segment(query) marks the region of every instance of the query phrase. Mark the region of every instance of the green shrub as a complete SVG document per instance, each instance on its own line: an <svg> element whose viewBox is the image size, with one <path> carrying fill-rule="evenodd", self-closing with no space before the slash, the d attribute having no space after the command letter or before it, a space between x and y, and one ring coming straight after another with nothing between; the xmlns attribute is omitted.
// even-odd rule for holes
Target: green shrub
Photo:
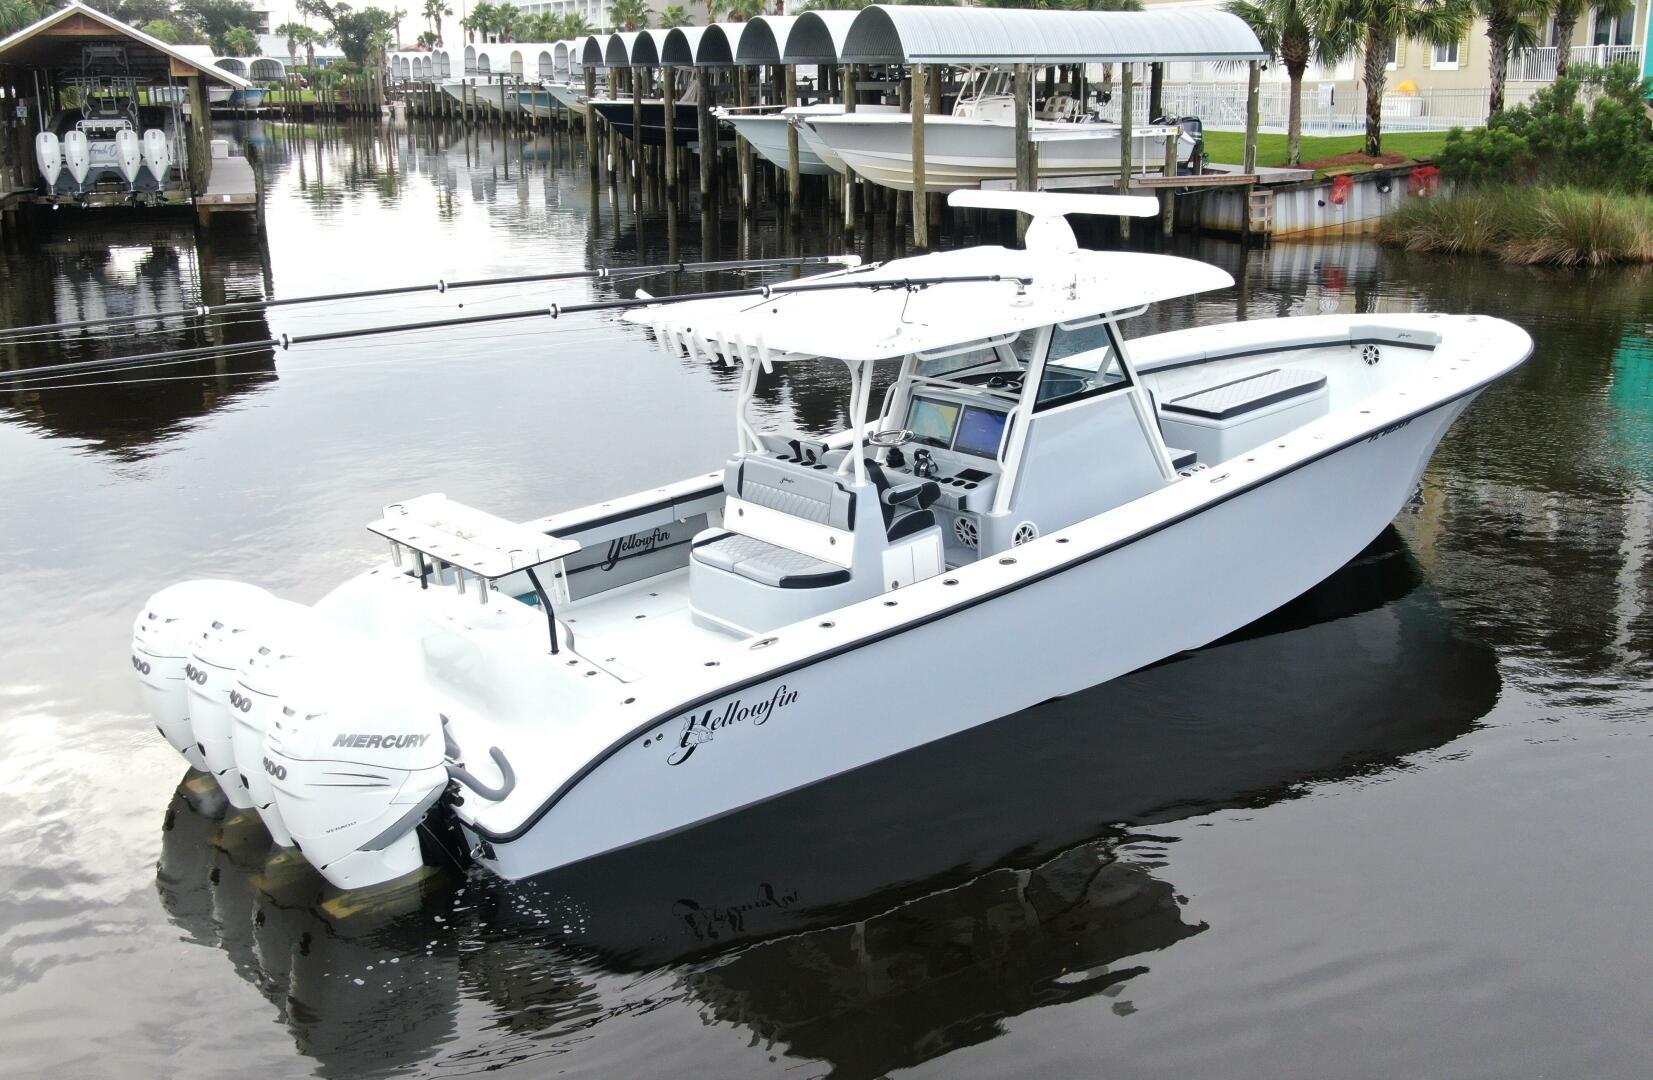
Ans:
<svg viewBox="0 0 1653 1080"><path fill-rule="evenodd" d="M1595 190L1637 192L1653 191L1653 127L1643 102L1653 91L1653 80L1644 80L1632 65L1617 64L1605 69L1580 67L1534 95L1531 103L1505 110L1480 129L1453 129L1439 158L1443 175L1453 182L1470 186L1521 181L1550 185L1570 185ZM1598 91L1588 110L1578 99L1585 85Z"/></svg>

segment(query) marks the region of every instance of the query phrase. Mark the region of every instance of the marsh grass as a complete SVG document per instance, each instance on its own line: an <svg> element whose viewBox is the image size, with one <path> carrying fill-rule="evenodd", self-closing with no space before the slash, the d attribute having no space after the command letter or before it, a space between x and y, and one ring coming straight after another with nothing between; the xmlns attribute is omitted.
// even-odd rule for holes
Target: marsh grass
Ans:
<svg viewBox="0 0 1653 1080"><path fill-rule="evenodd" d="M1437 198L1414 200L1384 221L1379 235L1384 242L1418 252L1489 254L1518 265L1600 266L1609 264L1653 262L1653 197L1557 187L1480 187Z"/></svg>

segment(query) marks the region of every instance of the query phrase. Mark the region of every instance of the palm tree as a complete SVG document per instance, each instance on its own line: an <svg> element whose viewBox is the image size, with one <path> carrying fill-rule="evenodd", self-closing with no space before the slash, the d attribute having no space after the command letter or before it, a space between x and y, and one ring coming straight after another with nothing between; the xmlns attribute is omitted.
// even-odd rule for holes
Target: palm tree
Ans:
<svg viewBox="0 0 1653 1080"><path fill-rule="evenodd" d="M1226 11L1241 17L1253 30L1266 51L1279 57L1287 72L1290 86L1288 100L1288 164L1294 166L1301 164L1302 82L1311 59L1324 59L1327 53L1326 36L1321 30L1324 3L1319 0L1229 0Z"/></svg>
<svg viewBox="0 0 1653 1080"><path fill-rule="evenodd" d="M8 35L33 23L41 17L41 11L29 0L0 0L0 36Z"/></svg>
<svg viewBox="0 0 1653 1080"><path fill-rule="evenodd" d="M480 0L472 7L468 15L461 20L461 27L467 31L467 41L474 41L477 34L482 33L486 42L486 34L492 25L493 15L492 4L485 0Z"/></svg>
<svg viewBox="0 0 1653 1080"><path fill-rule="evenodd" d="M723 14L732 22L742 22L762 14L764 9L763 0L722 0L717 5Z"/></svg>
<svg viewBox="0 0 1653 1080"><path fill-rule="evenodd" d="M296 59L299 40L300 36L309 28L302 23L289 21L275 27L273 32L277 36L285 39L288 57Z"/></svg>
<svg viewBox="0 0 1653 1080"><path fill-rule="evenodd" d="M230 29L225 33L224 44L229 55L239 57L246 57L255 54L258 50L258 40L253 31L243 26L237 26Z"/></svg>
<svg viewBox="0 0 1653 1080"><path fill-rule="evenodd" d="M562 17L559 32L555 35L557 39L572 39L591 35L596 31L581 14L569 14Z"/></svg>
<svg viewBox="0 0 1653 1080"><path fill-rule="evenodd" d="M496 42L506 42L516 40L516 32L521 16L517 8L507 0L503 1L493 6L493 20L492 27Z"/></svg>
<svg viewBox="0 0 1653 1080"><path fill-rule="evenodd" d="M327 44L332 40L332 34L301 25L296 32L291 33L289 37L290 47L292 42L302 45L306 51L306 65L313 69L315 65L315 50L318 45Z"/></svg>
<svg viewBox="0 0 1653 1080"><path fill-rule="evenodd" d="M667 29L690 25L691 21L683 5L669 5L664 9L659 23L660 28Z"/></svg>
<svg viewBox="0 0 1653 1080"><path fill-rule="evenodd" d="M1578 21L1587 10L1596 9L1599 13L1597 18L1617 17L1633 7L1631 0L1551 0L1557 51L1556 66L1556 78L1565 77L1568 67L1572 38ZM1653 42L1646 47L1653 48Z"/></svg>
<svg viewBox="0 0 1653 1080"><path fill-rule="evenodd" d="M1487 23L1486 35L1489 42L1490 91L1489 96L1489 117L1497 115L1503 108L1508 62L1513 49L1533 47L1539 42L1539 35L1536 24L1549 15L1554 0L1473 0L1474 9Z"/></svg>
<svg viewBox="0 0 1653 1080"><path fill-rule="evenodd" d="M1471 0L1328 0L1322 25L1326 28L1327 59L1332 62L1358 54L1362 57L1366 99L1365 152L1372 155L1381 154L1382 102L1386 80L1386 68L1399 40L1417 39L1432 44L1448 44L1461 40L1472 18Z"/></svg>
<svg viewBox="0 0 1653 1080"><path fill-rule="evenodd" d="M609 16L616 26L628 31L634 31L648 26L651 13L645 0L614 0L609 9Z"/></svg>
<svg viewBox="0 0 1653 1080"><path fill-rule="evenodd" d="M444 16L453 16L453 10L447 6L445 0L424 0L422 11L423 16L430 22L435 32L436 44L440 45L442 41L442 20Z"/></svg>

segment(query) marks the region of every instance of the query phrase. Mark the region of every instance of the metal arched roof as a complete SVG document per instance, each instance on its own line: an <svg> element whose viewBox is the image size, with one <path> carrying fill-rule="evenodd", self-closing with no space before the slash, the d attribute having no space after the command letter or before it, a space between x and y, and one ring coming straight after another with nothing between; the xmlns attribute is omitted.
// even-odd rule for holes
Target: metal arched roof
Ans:
<svg viewBox="0 0 1653 1080"><path fill-rule="evenodd" d="M878 5L858 12L839 54L842 63L1038 63L1259 60L1268 58L1253 31L1236 15L1210 10L1160 10L1141 12L1106 12Z"/></svg>
<svg viewBox="0 0 1653 1080"><path fill-rule="evenodd" d="M636 67L658 67L662 65L665 44L670 35L671 30L655 28L639 31L636 38L633 42L630 50L632 65Z"/></svg>
<svg viewBox="0 0 1653 1080"><path fill-rule="evenodd" d="M603 49L603 63L609 68L627 68L635 66L632 59L632 50L637 39L641 36L641 32L632 31L609 34Z"/></svg>
<svg viewBox="0 0 1653 1080"><path fill-rule="evenodd" d="M747 23L715 23L705 28L696 50L695 62L697 66L732 66Z"/></svg>
<svg viewBox="0 0 1653 1080"><path fill-rule="evenodd" d="M696 54L706 29L705 27L686 26L672 29L668 33L661 51L661 59L663 64L674 66L693 66L696 62Z"/></svg>
<svg viewBox="0 0 1653 1080"><path fill-rule="evenodd" d="M597 36L590 36L583 39L580 49L580 66L585 67L603 67L607 66L605 55L604 40Z"/></svg>
<svg viewBox="0 0 1653 1080"><path fill-rule="evenodd" d="M735 52L734 61L738 64L779 64L792 28L799 21L799 16L773 15L761 15L746 21Z"/></svg>
<svg viewBox="0 0 1653 1080"><path fill-rule="evenodd" d="M798 17L788 36L783 48L782 61L789 64L838 64L842 48L859 13L850 11L825 10L808 12Z"/></svg>

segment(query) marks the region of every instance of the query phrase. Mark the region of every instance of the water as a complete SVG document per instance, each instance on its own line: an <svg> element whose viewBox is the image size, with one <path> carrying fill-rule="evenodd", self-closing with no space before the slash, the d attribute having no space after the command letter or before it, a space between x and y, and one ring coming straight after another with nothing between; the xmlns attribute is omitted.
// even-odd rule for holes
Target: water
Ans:
<svg viewBox="0 0 1653 1080"><path fill-rule="evenodd" d="M379 553L362 527L387 501L435 490L515 518L533 516L676 478L726 454L734 386L727 373L655 352L635 329L599 319L523 323L271 353L236 343L394 318L427 318L612 295L612 287L564 283L275 312L220 329L0 352L0 364L224 342L232 358L139 373L154 383L80 385L0 397L0 561L8 570L0 649L0 1052L10 1075L708 1075L1645 1076L1653 1060L1647 1032L1653 677L1653 280L1644 274L1570 275L1413 258L1356 244L1258 251L1187 242L1240 279L1237 287L1148 314L1132 330L1309 311L1476 310L1517 320L1538 338L1534 360L1483 398L1449 435L1426 476L1423 503L1323 587L1224 643L707 827L516 887L443 868L416 891L334 918L315 909L319 879L270 857L262 831L197 814L179 761L147 724L125 657L132 614L151 590L190 575L227 573L309 602ZM58 223L43 249L6 251L0 281L5 324L206 302L563 267L821 249L822 235L652 208L589 187L566 141L427 146L342 131L258 130L271 170L268 245L232 232L198 244L185 225ZM765 385L765 410L818 430L843 422L837 373L802 369ZM1018 679L1032 661L1009 646L992 660Z"/></svg>

